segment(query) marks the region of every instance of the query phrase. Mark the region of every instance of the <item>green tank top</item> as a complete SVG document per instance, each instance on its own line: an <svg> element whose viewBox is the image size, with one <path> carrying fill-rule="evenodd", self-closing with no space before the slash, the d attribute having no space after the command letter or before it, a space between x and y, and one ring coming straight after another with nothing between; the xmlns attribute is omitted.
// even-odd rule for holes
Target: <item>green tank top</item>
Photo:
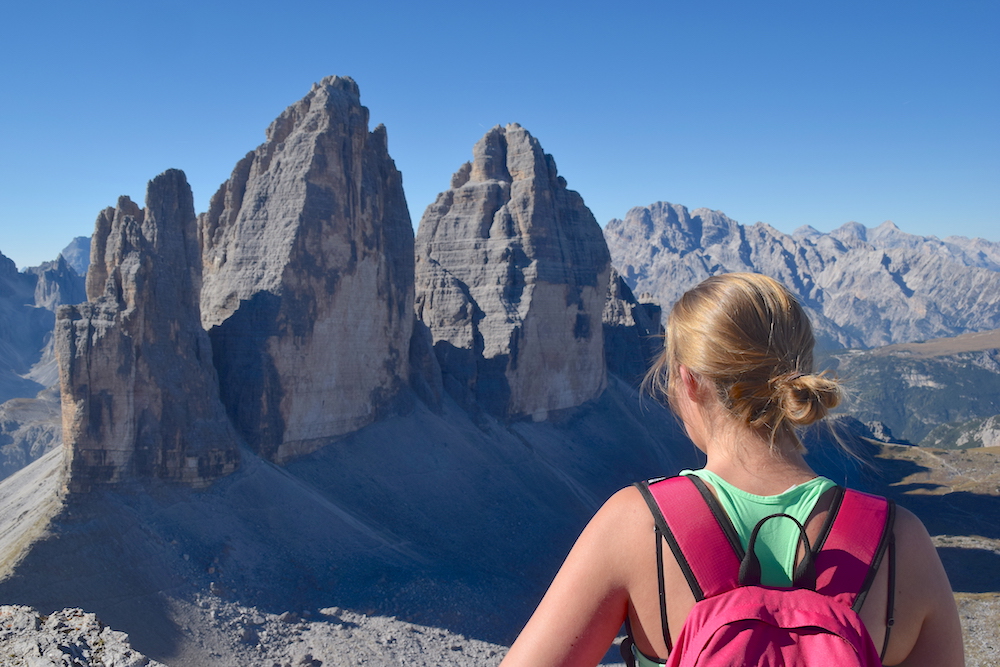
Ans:
<svg viewBox="0 0 1000 667"><path fill-rule="evenodd" d="M771 496L760 496L746 492L730 484L714 473L703 469L681 471L680 475L693 475L708 483L715 489L719 502L731 520L745 551L754 527L761 519L776 513L788 514L804 524L821 495L836 485L832 480L819 476L807 482L792 487L780 494ZM769 521L762 526L755 544L755 549L760 561L762 573L762 584L769 586L790 586L799 539L799 532L793 521L777 518ZM637 667L659 667L665 663L648 658L632 645Z"/></svg>

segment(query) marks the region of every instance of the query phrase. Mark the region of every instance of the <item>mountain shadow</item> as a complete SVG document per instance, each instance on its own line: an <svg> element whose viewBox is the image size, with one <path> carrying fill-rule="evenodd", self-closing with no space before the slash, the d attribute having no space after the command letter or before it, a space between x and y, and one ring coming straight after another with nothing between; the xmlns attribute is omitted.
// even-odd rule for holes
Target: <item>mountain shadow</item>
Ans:
<svg viewBox="0 0 1000 667"><path fill-rule="evenodd" d="M241 469L201 490L149 480L70 498L47 524L12 575L0 583L0 599L43 611L79 606L95 613L114 628L128 633L136 650L175 667L225 664L192 636L193 631L225 633L198 603L207 593L275 615L290 610L318 612L332 606L444 628L471 637L502 644L511 642L534 608L582 528L606 498L633 481L700 464L670 413L655 403L642 401L630 386L614 377L601 398L541 422L502 422L482 413L473 418L446 395L438 412L415 400L412 413L384 419L281 467L244 450ZM0 532L8 533L19 521L17 491L7 480L0 492ZM47 476L53 496L58 491L58 466Z"/></svg>

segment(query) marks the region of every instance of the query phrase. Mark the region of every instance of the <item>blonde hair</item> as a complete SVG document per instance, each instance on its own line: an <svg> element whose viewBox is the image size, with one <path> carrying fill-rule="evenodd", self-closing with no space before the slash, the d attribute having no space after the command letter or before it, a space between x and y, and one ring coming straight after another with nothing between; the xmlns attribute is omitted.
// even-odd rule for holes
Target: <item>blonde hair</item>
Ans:
<svg viewBox="0 0 1000 667"><path fill-rule="evenodd" d="M762 274L732 273L708 278L682 296L671 309L667 322L664 350L647 374L645 384L647 389L672 401L678 369L682 365L715 388L720 402L734 417L752 428L768 432L772 447L779 436L789 435L798 448L802 448L794 429L820 421L841 399L841 389L836 379L813 373L813 349L815 341L808 318L795 297L779 282Z"/></svg>

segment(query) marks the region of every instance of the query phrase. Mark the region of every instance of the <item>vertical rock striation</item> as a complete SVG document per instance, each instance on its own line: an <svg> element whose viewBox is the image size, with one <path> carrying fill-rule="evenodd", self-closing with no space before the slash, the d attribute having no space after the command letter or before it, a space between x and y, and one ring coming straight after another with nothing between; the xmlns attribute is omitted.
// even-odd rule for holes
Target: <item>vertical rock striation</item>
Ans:
<svg viewBox="0 0 1000 667"><path fill-rule="evenodd" d="M607 384L603 352L602 318L611 260L599 226L579 194L566 188L565 178L558 176L554 160L526 130L516 124L493 128L475 145L473 162L464 164L453 177L451 185L425 212L416 235L416 305L418 316L430 328L450 393L476 402L494 414L512 418L527 416L542 420L549 411L573 407L598 396Z"/></svg>
<svg viewBox="0 0 1000 667"><path fill-rule="evenodd" d="M317 449L333 437L359 429L384 413L407 380L413 317L413 233L400 175L388 153L386 131L381 125L369 133L367 108L361 106L357 84L349 78L328 77L277 118L267 130L267 141L240 161L199 220L203 257L202 322L212 338L223 401L239 432L260 453L278 461Z"/></svg>
<svg viewBox="0 0 1000 667"><path fill-rule="evenodd" d="M192 195L183 172L171 169L149 182L144 211L124 196L115 209L107 209L98 216L87 283L88 302L58 309L55 333L62 399L63 436L71 491L86 491L95 484L116 482L133 477L154 477L200 485L233 471L239 463L237 439L221 405L208 336L200 325L198 295L201 267Z"/></svg>

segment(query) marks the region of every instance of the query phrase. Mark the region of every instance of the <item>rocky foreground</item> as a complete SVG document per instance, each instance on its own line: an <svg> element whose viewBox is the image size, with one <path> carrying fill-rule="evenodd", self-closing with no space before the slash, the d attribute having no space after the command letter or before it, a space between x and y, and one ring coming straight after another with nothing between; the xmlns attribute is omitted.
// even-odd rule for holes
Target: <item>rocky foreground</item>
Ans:
<svg viewBox="0 0 1000 667"><path fill-rule="evenodd" d="M350 667L368 664L420 666L488 666L499 664L508 648L440 629L406 622L390 617L365 615L334 607L320 610L318 616L288 611L278 615L208 597L198 600L183 617L196 624L207 615L213 622L184 628L209 652L233 665L260 665L266 667ZM79 609L67 609L45 616L25 606L0 606L0 665L12 667L166 667L131 648L128 635L103 625L95 615ZM965 637L966 663L969 667L994 667L1000 663L1000 631L995 620L1000 616L1000 594L975 595L959 594L957 598ZM601 664L619 666L617 641Z"/></svg>
<svg viewBox="0 0 1000 667"><path fill-rule="evenodd" d="M26 606L0 605L0 664L12 667L60 667L67 665L86 667L163 667L161 663L153 661L132 649L125 633L112 630L97 619L96 615L79 609L67 609L45 616Z"/></svg>
<svg viewBox="0 0 1000 667"><path fill-rule="evenodd" d="M185 610L179 622L197 624L183 629L193 634L200 645L227 664L289 667L350 666L368 664L429 665L496 665L501 660L507 648L435 628L403 622L391 617L368 616L337 608L322 609L316 616L290 612L272 614L207 596ZM166 667L131 648L128 635L106 626L93 614L79 609L67 609L45 616L26 606L1 606L0 611L0 663L6 667L64 667Z"/></svg>

